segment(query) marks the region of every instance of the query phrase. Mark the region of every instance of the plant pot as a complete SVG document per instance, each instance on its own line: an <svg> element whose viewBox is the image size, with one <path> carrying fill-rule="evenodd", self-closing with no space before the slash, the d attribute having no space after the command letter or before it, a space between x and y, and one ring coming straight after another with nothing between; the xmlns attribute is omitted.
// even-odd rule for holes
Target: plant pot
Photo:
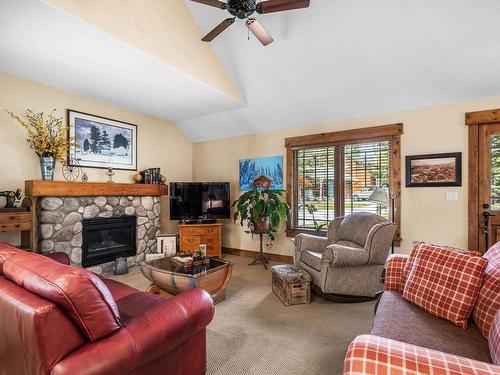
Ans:
<svg viewBox="0 0 500 375"><path fill-rule="evenodd" d="M39 157L42 179L43 180L53 181L55 169L56 160L54 157L50 156L46 157Z"/></svg>
<svg viewBox="0 0 500 375"><path fill-rule="evenodd" d="M257 219L255 223L254 224L254 232L267 232L269 227L268 217L262 217L258 219Z"/></svg>

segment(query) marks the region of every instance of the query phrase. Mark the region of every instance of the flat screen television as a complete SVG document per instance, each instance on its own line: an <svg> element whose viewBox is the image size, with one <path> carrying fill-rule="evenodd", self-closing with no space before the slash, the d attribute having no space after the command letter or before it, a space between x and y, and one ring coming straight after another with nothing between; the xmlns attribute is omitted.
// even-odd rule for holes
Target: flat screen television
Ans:
<svg viewBox="0 0 500 375"><path fill-rule="evenodd" d="M170 220L224 219L230 218L230 182L175 182L170 184Z"/></svg>

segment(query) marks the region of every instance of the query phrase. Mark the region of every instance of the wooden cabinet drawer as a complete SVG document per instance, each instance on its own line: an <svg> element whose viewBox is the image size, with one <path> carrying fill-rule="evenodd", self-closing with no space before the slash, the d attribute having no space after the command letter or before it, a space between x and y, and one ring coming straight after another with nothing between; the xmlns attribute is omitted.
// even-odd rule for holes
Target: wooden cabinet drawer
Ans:
<svg viewBox="0 0 500 375"><path fill-rule="evenodd" d="M195 227L183 227L181 230L182 234L187 235L205 235L216 234L220 231L218 227L199 227L193 226Z"/></svg>
<svg viewBox="0 0 500 375"><path fill-rule="evenodd" d="M21 213L4 213L0 214L0 232L23 231L32 229L32 218L30 212Z"/></svg>
<svg viewBox="0 0 500 375"><path fill-rule="evenodd" d="M191 252L198 249L199 247L200 241L200 237L198 236L182 236L181 239L180 250L186 252Z"/></svg>

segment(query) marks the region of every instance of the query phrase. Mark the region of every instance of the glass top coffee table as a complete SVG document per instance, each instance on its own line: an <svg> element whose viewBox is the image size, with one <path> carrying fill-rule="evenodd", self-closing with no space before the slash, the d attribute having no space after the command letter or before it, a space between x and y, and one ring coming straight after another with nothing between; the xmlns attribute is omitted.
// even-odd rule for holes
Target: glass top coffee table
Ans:
<svg viewBox="0 0 500 375"><path fill-rule="evenodd" d="M214 302L217 303L225 299L225 289L230 280L232 272L232 263L216 258L210 258L208 264L186 268L171 258L166 257L147 261L143 261L138 263L142 273L152 283L146 292L158 294L168 297L178 294L193 288L201 288L207 291L211 296Z"/></svg>

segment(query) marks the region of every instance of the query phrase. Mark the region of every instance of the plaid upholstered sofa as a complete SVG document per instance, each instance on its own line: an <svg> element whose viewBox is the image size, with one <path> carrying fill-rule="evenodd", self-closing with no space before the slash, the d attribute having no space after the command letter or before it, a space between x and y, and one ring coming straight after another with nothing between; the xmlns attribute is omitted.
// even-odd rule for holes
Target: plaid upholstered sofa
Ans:
<svg viewBox="0 0 500 375"><path fill-rule="evenodd" d="M479 294L475 302L467 329L460 328L449 321L435 317L403 298L403 292L408 276L408 264L412 261L410 256L397 254L391 256L387 261L384 292L377 306L373 327L370 335L359 336L349 345L344 364L344 375L376 374L401 375L431 374L436 375L460 375L464 374L485 375L500 374L500 243L496 243L483 257L488 261L480 285Z"/></svg>

